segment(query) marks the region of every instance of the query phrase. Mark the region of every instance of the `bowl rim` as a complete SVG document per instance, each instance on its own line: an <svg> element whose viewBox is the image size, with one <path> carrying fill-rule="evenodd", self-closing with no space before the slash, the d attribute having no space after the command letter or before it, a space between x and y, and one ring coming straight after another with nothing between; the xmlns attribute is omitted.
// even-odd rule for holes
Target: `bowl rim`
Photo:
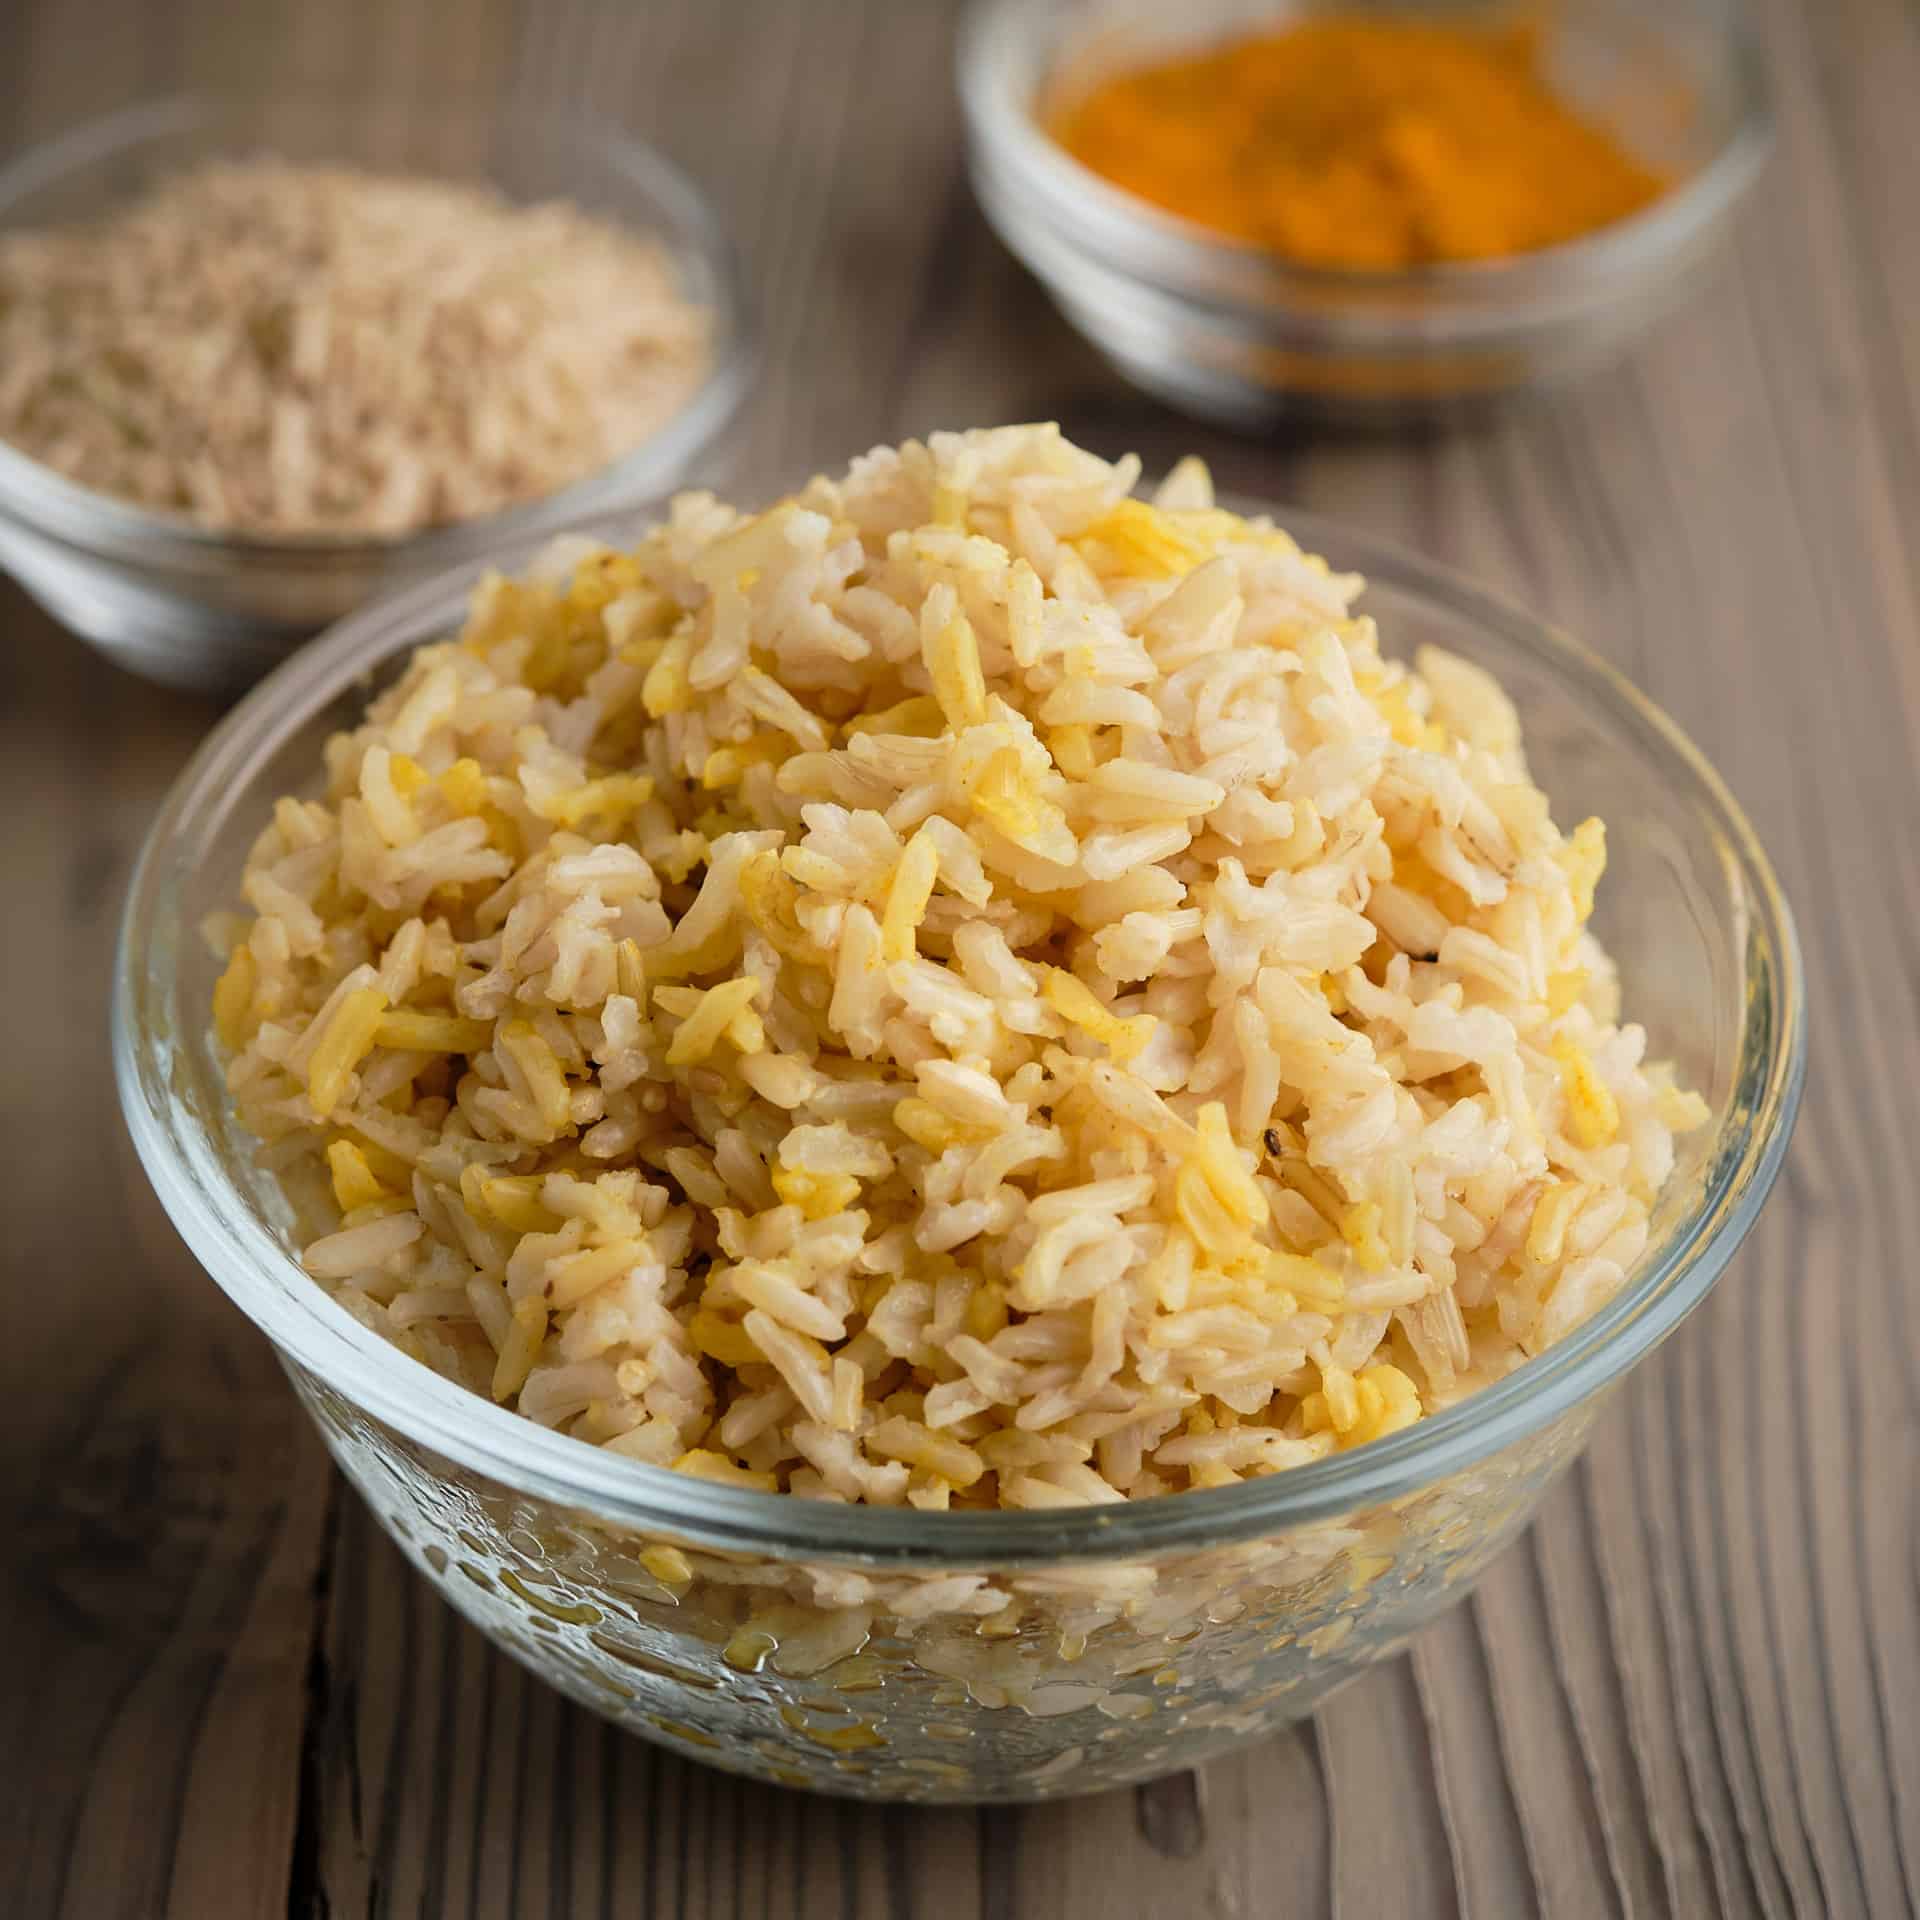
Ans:
<svg viewBox="0 0 1920 1920"><path fill-rule="evenodd" d="M76 548L128 559L215 560L296 568L399 560L437 571L538 529L571 524L657 492L716 439L742 404L757 371L761 329L735 242L713 203L688 174L650 143L594 113L571 113L547 124L517 123L514 133L608 156L657 199L668 219L649 235L677 260L697 262L712 326L710 364L679 406L637 445L555 490L471 518L390 534L331 531L261 534L207 525L189 515L150 508L72 479L0 437L0 510ZM179 91L79 120L0 159L0 233L30 228L13 215L20 200L87 166L136 151L151 141L271 108L366 125L402 115L415 124L482 125L484 117L469 108L414 104L377 88L350 101L293 86L264 97L211 88ZM423 168L423 174L457 183L493 186L518 206L489 165L466 169ZM256 144L271 151L270 133Z"/></svg>
<svg viewBox="0 0 1920 1920"><path fill-rule="evenodd" d="M1788 1147L1806 1068L1805 987L1793 918L1755 833L1717 773L1673 721L1619 673L1565 633L1443 565L1311 514L1269 509L1304 545L1397 591L1419 593L1529 649L1557 677L1671 760L1711 819L1746 922L1748 987L1728 1117L1690 1205L1607 1305L1536 1359L1410 1429L1344 1454L1234 1486L1081 1510L942 1513L824 1503L720 1485L641 1463L548 1430L440 1376L352 1319L257 1219L218 1164L206 1125L173 1096L171 1019L143 959L157 938L196 939L198 929L165 922L169 873L194 822L242 791L249 763L384 662L454 623L481 568L463 568L365 608L289 659L231 711L194 754L157 813L130 882L115 965L111 1035L121 1105L140 1159L174 1225L208 1272L296 1368L417 1444L503 1485L613 1526L719 1549L921 1570L1055 1564L1224 1545L1413 1495L1535 1433L1618 1378L1703 1300L1752 1226Z"/></svg>
<svg viewBox="0 0 1920 1920"><path fill-rule="evenodd" d="M1602 284L1614 274L1655 265L1725 217L1753 183L1773 143L1774 117L1766 65L1744 10L1730 9L1719 31L1735 106L1728 132L1709 160L1635 212L1569 241L1483 259L1443 261L1396 269L1354 269L1301 262L1197 224L1117 186L1069 154L1008 89L1008 41L1037 9L1033 0L972 0L960 25L955 56L957 84L969 133L980 157L1006 165L1043 206L1068 223L1072 244L1183 291L1220 298L1223 286L1250 305L1299 298L1317 302L1426 294L1466 302L1510 297L1519 304L1564 293L1569 283ZM1432 316L1412 310L1402 317L1410 335L1430 332Z"/></svg>

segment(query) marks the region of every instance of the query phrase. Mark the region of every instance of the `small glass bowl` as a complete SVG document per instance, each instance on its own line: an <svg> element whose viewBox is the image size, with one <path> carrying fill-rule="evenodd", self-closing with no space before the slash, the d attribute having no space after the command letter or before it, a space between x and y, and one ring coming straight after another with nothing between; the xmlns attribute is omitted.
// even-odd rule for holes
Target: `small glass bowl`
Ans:
<svg viewBox="0 0 1920 1920"><path fill-rule="evenodd" d="M1304 267L1174 217L1111 184L1072 158L1041 127L1045 107L1106 74L1322 6L1277 7L1269 0L1201 0L1173 9L1152 0L976 0L961 37L957 69L975 191L988 220L1079 331L1136 384L1188 413L1239 428L1259 428L1291 416L1380 423L1444 413L1466 401L1563 378L1613 355L1666 308L1719 239L1764 158L1772 132L1762 69L1733 0L1569 0L1540 11L1544 60L1556 85L1678 182L1644 211L1575 242L1498 259L1378 273ZM1511 16L1500 0L1429 1L1408 10L1442 17Z"/></svg>
<svg viewBox="0 0 1920 1920"><path fill-rule="evenodd" d="M1786 1151L1804 1069L1804 989L1790 914L1748 823L1698 751L1629 684L1566 637L1453 575L1346 529L1282 515L1305 546L1370 577L1365 599L1392 651L1442 644L1497 674L1520 708L1532 764L1563 818L1602 813L1613 853L1597 923L1620 968L1625 1004L1710 1105L1656 1211L1649 1251L1618 1297L1537 1360L1464 1402L1378 1444L1232 1488L1070 1511L935 1514L801 1501L682 1477L548 1431L445 1380L353 1321L296 1263L286 1201L230 1108L208 1018L217 965L197 931L207 913L235 905L244 858L276 795L315 787L321 745L418 646L457 627L473 573L426 585L359 614L280 668L213 731L160 811L134 877L122 928L113 1013L118 1090L139 1156L179 1231L214 1279L271 1339L335 1458L414 1566L489 1637L572 1698L681 1753L769 1780L882 1799L1019 1800L1104 1789L1187 1766L1299 1716L1462 1594L1576 1455L1607 1392L1706 1296L1753 1222Z"/></svg>
<svg viewBox="0 0 1920 1920"><path fill-rule="evenodd" d="M754 329L729 239L701 193L654 149L616 130L570 114L525 112L496 119L389 101L241 100L188 96L143 105L76 127L0 169L0 229L82 222L198 161L256 153L477 181L522 202L564 198L657 240L672 258L687 296L711 314L711 366L683 406L632 452L556 493L486 516L401 536L256 537L215 530L80 486L0 440L0 563L55 617L128 668L167 683L227 692L251 682L309 636L386 588L436 574L531 532L552 531L662 493L692 477L720 479L721 438L748 388L755 360Z"/></svg>

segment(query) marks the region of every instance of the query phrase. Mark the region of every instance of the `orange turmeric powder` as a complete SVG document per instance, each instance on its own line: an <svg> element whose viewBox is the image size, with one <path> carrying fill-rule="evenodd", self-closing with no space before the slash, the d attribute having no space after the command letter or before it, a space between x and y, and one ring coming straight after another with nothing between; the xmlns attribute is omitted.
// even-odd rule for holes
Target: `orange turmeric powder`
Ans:
<svg viewBox="0 0 1920 1920"><path fill-rule="evenodd" d="M1051 131L1069 153L1111 182L1178 216L1303 264L1353 270L1389 270L1436 262L1486 259L1561 244L1630 214L1658 196L1667 182L1552 91L1542 72L1537 31L1529 22L1493 27L1407 16L1319 16L1109 79L1057 115Z"/></svg>

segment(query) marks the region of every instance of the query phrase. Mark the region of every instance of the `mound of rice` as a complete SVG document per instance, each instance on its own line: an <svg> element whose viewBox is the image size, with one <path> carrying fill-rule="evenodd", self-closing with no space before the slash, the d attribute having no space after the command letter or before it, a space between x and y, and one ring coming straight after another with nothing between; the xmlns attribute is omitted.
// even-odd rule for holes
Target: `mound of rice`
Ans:
<svg viewBox="0 0 1920 1920"><path fill-rule="evenodd" d="M1562 834L1526 770L1514 707L1483 671L1431 649L1412 668L1382 656L1359 589L1268 524L1218 510L1199 464L1182 463L1151 503L1131 497L1138 463L1106 464L1044 427L1015 427L878 450L755 517L691 494L631 553L568 543L525 580L488 579L458 640L421 648L357 729L327 743L325 800L282 798L251 854L213 1010L239 1111L298 1202L331 1210L304 1263L347 1309L427 1364L581 1440L709 1479L811 1497L931 1508L1068 1506L1232 1483L1389 1435L1519 1365L1604 1303L1639 1257L1679 1131L1706 1116L1617 1017L1612 969L1586 928L1605 852L1597 819Z"/></svg>

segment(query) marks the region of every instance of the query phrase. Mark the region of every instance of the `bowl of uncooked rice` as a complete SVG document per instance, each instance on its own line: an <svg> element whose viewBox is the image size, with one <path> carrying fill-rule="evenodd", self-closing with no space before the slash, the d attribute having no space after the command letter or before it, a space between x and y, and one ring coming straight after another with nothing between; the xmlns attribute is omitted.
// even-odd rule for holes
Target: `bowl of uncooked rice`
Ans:
<svg viewBox="0 0 1920 1920"><path fill-rule="evenodd" d="M686 494L645 532L577 538L349 623L243 705L188 773L134 887L128 951L178 956L122 971L123 1085L141 1152L190 1243L276 1340L341 1464L448 1598L562 1687L649 1736L775 1779L898 1798L1024 1798L1147 1777L1294 1716L1464 1588L1578 1447L1604 1388L1698 1301L1752 1218L1787 1137L1799 1069L1798 967L1784 905L1732 801L1669 723L1570 642L1402 555L1323 530L1376 577L1338 570L1269 517L1223 506L1194 460L1142 496L1138 476L1039 426L952 433L873 452L757 512ZM1634 894L1610 927L1607 831Z"/></svg>
<svg viewBox="0 0 1920 1920"><path fill-rule="evenodd" d="M522 114L505 123L402 101L188 97L143 104L71 130L0 168L0 563L55 616L138 672L186 685L237 688L371 596L476 560L502 543L657 498L711 464L749 376L751 334L727 236L695 187L644 144L587 118Z"/></svg>

